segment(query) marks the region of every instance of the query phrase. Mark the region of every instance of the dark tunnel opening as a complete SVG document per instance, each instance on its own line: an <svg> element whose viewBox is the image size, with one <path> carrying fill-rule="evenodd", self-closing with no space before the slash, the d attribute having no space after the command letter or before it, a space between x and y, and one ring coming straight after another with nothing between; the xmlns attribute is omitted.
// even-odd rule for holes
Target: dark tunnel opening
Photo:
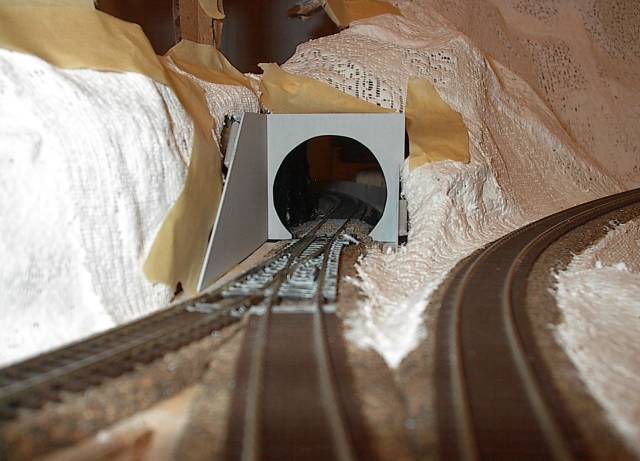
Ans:
<svg viewBox="0 0 640 461"><path fill-rule="evenodd" d="M325 213L330 205L327 195L337 193L354 197L366 203L368 211L363 220L373 228L381 218L386 202L386 182L380 165L372 152L361 143L351 138L339 136L319 136L308 140L295 147L284 159L275 177L273 194L275 208L284 226L294 234L297 226L314 219L321 213ZM348 216L335 215L336 218L344 218Z"/></svg>

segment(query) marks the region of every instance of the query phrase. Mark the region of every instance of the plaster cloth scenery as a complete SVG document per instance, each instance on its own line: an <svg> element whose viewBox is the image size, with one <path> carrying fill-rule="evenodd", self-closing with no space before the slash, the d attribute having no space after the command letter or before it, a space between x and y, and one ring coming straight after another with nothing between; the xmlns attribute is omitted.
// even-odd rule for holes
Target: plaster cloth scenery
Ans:
<svg viewBox="0 0 640 461"><path fill-rule="evenodd" d="M640 456L640 401L637 396L640 385L640 367L637 362L640 355L640 244L640 220L636 219L621 225L612 224L612 229L598 242L573 258L568 267L556 275L557 285L554 293L562 314L562 321L555 331L556 337L578 370L583 381L591 393L606 410L609 417L622 434L636 454Z"/></svg>
<svg viewBox="0 0 640 461"><path fill-rule="evenodd" d="M60 70L35 57L0 49L0 195L0 253L5 258L0 273L0 303L3 307L4 320L0 329L0 367L134 319L166 305L173 295L173 288L148 283L141 270L141 265L162 221L183 187L190 158L193 126L191 121L172 91L140 74L100 72L91 70ZM258 111L258 100L248 89L199 81L207 94L207 101L220 131L227 111Z"/></svg>
<svg viewBox="0 0 640 461"><path fill-rule="evenodd" d="M406 100L406 81L409 76L430 77L445 102L462 114L470 136L471 163L438 162L404 173L404 191L408 199L411 226L407 245L394 252L371 251L358 265L358 277L352 280L367 298L347 320L349 339L358 346L377 350L391 367L395 367L431 333L424 328L424 312L431 295L455 264L481 246L527 223L576 204L640 185L639 110L640 33L638 8L632 2L424 1L397 2L404 16L381 16L357 23L341 34L303 44L282 69L316 78L362 99L402 111ZM638 388L637 339L637 270L621 255L638 254L638 247L603 245L598 254L603 267L558 276L566 282L562 292L585 289L587 298L618 296L614 309L594 308L579 311L568 307L572 320L583 316L573 329L569 320L558 330L558 338L615 424L637 452L640 417L637 406L627 405ZM609 347L599 351L590 322L602 327L598 334L619 339ZM587 286L601 286L611 277L614 281L601 297ZM611 242L621 235L613 232Z"/></svg>
<svg viewBox="0 0 640 461"><path fill-rule="evenodd" d="M357 284L368 298L349 319L349 339L360 346L375 348L393 368L427 336L421 320L425 306L440 282L459 260L483 245L526 223L577 204L640 184L637 119L640 106L637 80L632 75L640 68L638 50L624 44L638 36L637 21L607 15L599 2L556 2L464 1L397 2L403 16L385 15L358 22L342 33L300 45L292 58L282 66L288 72L310 76L360 98L400 111L404 109L407 79L412 76L429 78L445 101L462 115L470 136L471 163L438 162L404 173L404 191L408 199L411 223L408 244L397 252L372 251L359 263ZM630 3L618 2L612 7L630 11Z"/></svg>

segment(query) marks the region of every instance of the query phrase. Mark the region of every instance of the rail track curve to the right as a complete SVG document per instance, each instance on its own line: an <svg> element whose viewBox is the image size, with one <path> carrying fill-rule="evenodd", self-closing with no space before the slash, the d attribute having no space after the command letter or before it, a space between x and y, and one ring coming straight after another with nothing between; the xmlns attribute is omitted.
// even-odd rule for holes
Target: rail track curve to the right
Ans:
<svg viewBox="0 0 640 461"><path fill-rule="evenodd" d="M640 188L576 206L523 227L492 243L466 260L458 269L445 290L437 325L435 360L435 381L439 455L442 460L473 460L592 459L588 448L550 376L550 371L544 365L527 311L527 280L534 263L546 248L569 232L606 214L640 202Z"/></svg>

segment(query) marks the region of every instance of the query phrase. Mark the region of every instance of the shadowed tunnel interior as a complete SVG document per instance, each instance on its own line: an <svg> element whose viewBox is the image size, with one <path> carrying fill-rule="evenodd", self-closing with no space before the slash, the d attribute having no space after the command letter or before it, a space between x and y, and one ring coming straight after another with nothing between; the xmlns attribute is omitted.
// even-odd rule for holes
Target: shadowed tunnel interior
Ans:
<svg viewBox="0 0 640 461"><path fill-rule="evenodd" d="M380 220L386 201L386 184L380 165L371 151L358 141L343 136L320 136L308 140L295 147L286 157L282 163L275 178L273 194L275 207L279 217L285 226L290 231L297 226L316 217L320 211L325 211L326 204L319 199L323 194L335 192L356 197L369 205L370 210L364 218L367 223L373 226Z"/></svg>

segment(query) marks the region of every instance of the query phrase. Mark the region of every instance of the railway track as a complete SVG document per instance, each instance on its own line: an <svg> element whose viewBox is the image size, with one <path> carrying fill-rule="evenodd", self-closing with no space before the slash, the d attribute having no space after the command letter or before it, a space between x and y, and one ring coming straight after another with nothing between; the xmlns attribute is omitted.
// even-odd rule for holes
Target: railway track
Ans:
<svg viewBox="0 0 640 461"><path fill-rule="evenodd" d="M338 259L342 247L349 242L338 237L350 219L345 219L337 230L315 250L313 244L308 247L312 253L306 263L290 271L290 277L274 287L274 295L251 316L236 373L236 382L228 424L224 459L245 461L293 459L318 460L336 459L340 460L373 459L367 438L350 385L349 374L335 310Z"/></svg>
<svg viewBox="0 0 640 461"><path fill-rule="evenodd" d="M244 461L278 459L375 459L354 397L335 308L338 265L341 248L349 243L342 235L351 217L331 221L333 229L327 230L330 213L299 238L292 241L270 259L211 292L183 302L135 322L0 370L0 425L16 417L23 408L37 409L48 402L59 401L63 392L79 392L165 355L249 315L244 343L236 373L236 385L229 414L224 458ZM589 459L589 452L541 358L526 309L527 277L538 256L558 238L597 217L640 201L640 189L574 207L519 229L481 250L460 265L445 292L437 326L435 380L439 458L468 460L487 459ZM364 212L359 204L342 201L332 211L349 209L352 218Z"/></svg>
<svg viewBox="0 0 640 461"><path fill-rule="evenodd" d="M589 451L550 376L543 362L526 309L527 277L536 260L549 245L567 233L596 218L640 201L640 188L574 207L526 226L498 240L466 260L456 273L445 291L437 326L435 367L436 405L439 453L441 459L473 460L590 459Z"/></svg>
<svg viewBox="0 0 640 461"><path fill-rule="evenodd" d="M240 320L248 312L260 311L271 299L304 295L311 285L306 278L313 277L319 263L323 268L322 274L331 273L333 278L337 277L337 262L342 246L348 243L338 235L344 226L329 235L320 233L336 212L344 212L345 206L358 210L359 205L334 196L334 207L298 239L292 241L270 259L211 292L183 302L131 323L0 370L0 425L17 417L21 409L38 409L48 402L60 401L63 393L77 393L134 369L138 365L152 362L171 352ZM335 280L327 284L327 290L335 289Z"/></svg>

